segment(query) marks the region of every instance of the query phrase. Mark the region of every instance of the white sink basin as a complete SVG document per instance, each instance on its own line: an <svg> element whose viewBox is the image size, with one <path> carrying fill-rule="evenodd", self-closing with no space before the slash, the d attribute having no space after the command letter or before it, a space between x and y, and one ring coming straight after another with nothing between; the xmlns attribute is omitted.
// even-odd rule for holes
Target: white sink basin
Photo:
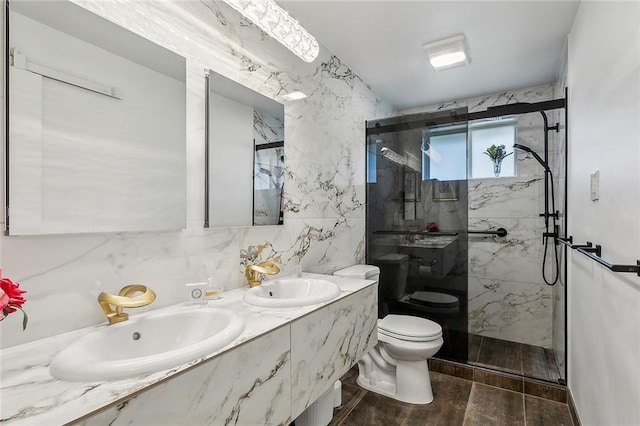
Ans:
<svg viewBox="0 0 640 426"><path fill-rule="evenodd" d="M185 306L172 310L151 311L147 313L131 316L129 320L115 325L103 326L79 339L56 355L50 364L50 371L53 376L66 381L102 381L120 379L170 368L198 359L218 350L235 340L244 331L245 321L234 312L205 306Z"/></svg>
<svg viewBox="0 0 640 426"><path fill-rule="evenodd" d="M340 294L341 290L335 283L321 279L293 278L287 278L264 282L259 286L252 288L244 295L243 299L246 303L257 306L273 308L296 307L311 305L331 300L335 298Z"/></svg>

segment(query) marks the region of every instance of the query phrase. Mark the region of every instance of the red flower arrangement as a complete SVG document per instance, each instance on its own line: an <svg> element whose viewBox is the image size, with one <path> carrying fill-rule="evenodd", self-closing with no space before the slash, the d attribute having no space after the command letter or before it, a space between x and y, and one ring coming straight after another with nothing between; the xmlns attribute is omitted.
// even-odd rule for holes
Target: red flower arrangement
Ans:
<svg viewBox="0 0 640 426"><path fill-rule="evenodd" d="M0 321L4 319L9 314L19 310L23 313L23 330L26 329L28 318L26 312L21 308L25 302L25 299L22 295L27 292L20 289L18 284L7 278L2 278L2 271L0 268Z"/></svg>

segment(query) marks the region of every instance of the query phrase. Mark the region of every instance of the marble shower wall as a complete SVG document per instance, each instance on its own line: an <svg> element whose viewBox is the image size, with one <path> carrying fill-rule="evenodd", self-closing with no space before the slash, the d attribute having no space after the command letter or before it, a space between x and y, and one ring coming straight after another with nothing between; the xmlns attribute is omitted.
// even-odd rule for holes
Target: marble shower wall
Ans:
<svg viewBox="0 0 640 426"><path fill-rule="evenodd" d="M100 291L116 291L125 284L140 282L150 285L158 295L157 301L145 310L185 300L184 283L205 280L205 263L217 284L229 290L244 285L241 271L247 262L273 257L282 263L284 273L293 272L298 263L307 271L330 273L339 268L364 260L365 140L364 124L366 119L391 115L391 107L377 98L365 82L330 52L322 47L319 59L310 64L303 62L221 1L185 1L73 0L78 4L185 57L187 62L187 229L179 232L160 232L0 237L0 263L4 275L15 280L28 292L25 306L30 318L29 328L22 333L19 314L10 316L2 324L2 348L104 322L104 317L95 299ZM211 69L276 100L283 94L297 90L309 95L305 100L286 103L285 225L271 227L203 229L205 69Z"/></svg>
<svg viewBox="0 0 640 426"><path fill-rule="evenodd" d="M516 152L517 176L468 180L469 212L469 229L476 230L506 228L509 234L503 238L492 236L469 236L469 333L551 348L554 334L552 324L553 313L552 298L552 288L543 283L541 270L543 254L542 235L544 231L544 220L538 216L544 209L544 187L543 170L530 154ZM553 99L555 95L552 84L537 87L511 91L404 111L408 113L443 110L467 106L470 112L481 111L491 106L520 102L537 102ZM539 113L521 115L518 121L517 136L518 143L529 146L542 156L544 151L543 121ZM551 138L550 155L554 158L559 150Z"/></svg>

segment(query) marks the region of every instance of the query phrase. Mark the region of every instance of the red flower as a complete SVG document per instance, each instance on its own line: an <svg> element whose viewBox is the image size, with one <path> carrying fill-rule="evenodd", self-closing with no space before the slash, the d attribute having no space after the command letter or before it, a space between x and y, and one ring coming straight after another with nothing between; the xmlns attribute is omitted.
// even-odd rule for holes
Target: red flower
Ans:
<svg viewBox="0 0 640 426"><path fill-rule="evenodd" d="M6 315L14 312L18 309L22 311L24 316L23 325L23 329L26 328L27 318L22 309L22 307L25 302L25 299L22 295L27 292L20 289L18 284L7 278L1 278L2 271L0 268L0 320L4 319Z"/></svg>
<svg viewBox="0 0 640 426"><path fill-rule="evenodd" d="M8 305L10 300L8 295L1 289L0 290L0 320L5 319L4 310Z"/></svg>

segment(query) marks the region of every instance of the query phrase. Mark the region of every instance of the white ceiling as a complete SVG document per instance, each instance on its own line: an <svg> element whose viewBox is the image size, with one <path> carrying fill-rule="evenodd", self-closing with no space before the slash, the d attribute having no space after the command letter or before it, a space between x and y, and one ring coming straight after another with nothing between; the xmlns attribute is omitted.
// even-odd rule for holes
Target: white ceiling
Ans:
<svg viewBox="0 0 640 426"><path fill-rule="evenodd" d="M358 1L330 0L280 0L280 4L323 44L369 84L378 95L400 110L508 90L534 86L554 81L567 35L570 31L580 0L522 1L418 1L380 0ZM437 72L431 68L422 52L422 44L464 32L467 38L472 59L470 66Z"/></svg>

